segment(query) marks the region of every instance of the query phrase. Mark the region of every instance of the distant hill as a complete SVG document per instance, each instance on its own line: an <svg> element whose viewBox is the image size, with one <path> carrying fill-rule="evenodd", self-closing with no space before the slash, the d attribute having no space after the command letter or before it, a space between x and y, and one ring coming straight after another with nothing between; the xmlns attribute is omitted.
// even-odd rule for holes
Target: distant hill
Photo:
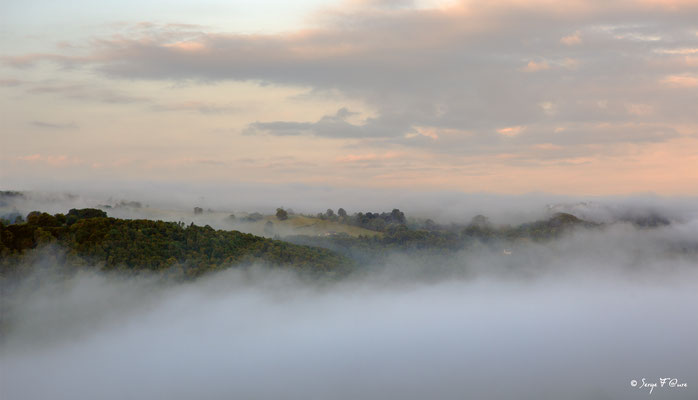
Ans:
<svg viewBox="0 0 698 400"><path fill-rule="evenodd" d="M4 225L0 221L0 273L5 275L21 264L24 255L32 249L49 244L56 244L65 248L72 263L101 265L103 269L152 270L180 269L187 276L196 276L209 271L227 267L234 264L247 264L258 262L275 266L282 266L310 272L339 273L348 271L351 261L328 250L293 244L235 231L216 230L208 226L185 225L181 223L146 220L127 220L108 217L104 211L96 209L72 209L67 215L36 212L28 214L26 222Z"/></svg>

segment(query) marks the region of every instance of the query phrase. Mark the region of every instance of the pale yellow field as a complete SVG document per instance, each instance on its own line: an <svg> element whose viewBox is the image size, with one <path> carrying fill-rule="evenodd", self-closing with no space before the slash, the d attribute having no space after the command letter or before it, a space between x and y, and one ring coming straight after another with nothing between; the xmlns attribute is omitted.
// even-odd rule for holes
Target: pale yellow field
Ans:
<svg viewBox="0 0 698 400"><path fill-rule="evenodd" d="M289 235L305 235L318 236L344 233L354 237L362 235L367 236L381 235L382 233L355 226L343 224L335 221L326 220L322 220L318 218L298 215L292 215L286 220L280 221L274 215L266 216L261 220L256 222L244 224L249 232L260 235L269 236L269 232L265 232L265 224L270 220L273 224L273 235L277 234L282 236Z"/></svg>

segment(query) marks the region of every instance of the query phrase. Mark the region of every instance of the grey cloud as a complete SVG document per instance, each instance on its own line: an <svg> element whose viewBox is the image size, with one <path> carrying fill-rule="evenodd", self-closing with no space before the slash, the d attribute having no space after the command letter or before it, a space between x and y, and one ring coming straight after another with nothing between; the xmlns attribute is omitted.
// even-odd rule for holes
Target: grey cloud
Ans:
<svg viewBox="0 0 698 400"><path fill-rule="evenodd" d="M237 108L231 106L195 101L186 102L165 104L157 104L152 106L151 109L155 111L172 112L177 112L181 111L188 112L197 112L206 115L229 114L237 112Z"/></svg>
<svg viewBox="0 0 698 400"><path fill-rule="evenodd" d="M23 85L25 82L21 80L17 79L0 79L0 87L14 87Z"/></svg>
<svg viewBox="0 0 698 400"><path fill-rule="evenodd" d="M194 161L198 164L211 166L216 167L220 167L228 165L227 164L227 163L222 161L210 159L203 159Z"/></svg>
<svg viewBox="0 0 698 400"><path fill-rule="evenodd" d="M391 120L384 116L377 118L367 118L361 126L346 121L346 117L357 114L345 108L340 108L335 115L327 115L314 122L293 122L287 121L257 122L250 124L243 133L250 135L258 133L263 133L278 136L285 136L308 135L335 138L354 138L387 137L401 135L406 127L399 119Z"/></svg>
<svg viewBox="0 0 698 400"><path fill-rule="evenodd" d="M525 127L516 136L508 137L492 130L476 133L465 131L459 131L443 134L437 139L421 135L413 135L382 138L369 144L374 147L403 146L452 155L481 156L508 153L512 158L499 160L503 163L533 163L546 162L556 159L565 159L590 155L617 155L625 143L657 143L681 136L673 127L665 125L624 123L611 124L601 123L572 123L563 131L556 130L556 124L538 124Z"/></svg>
<svg viewBox="0 0 698 400"><path fill-rule="evenodd" d="M34 53L17 56L4 56L0 57L0 61L6 65L17 68L26 68L34 66L37 62L50 61L59 64L67 68L71 68L91 62L91 60L87 58L65 55L42 53Z"/></svg>
<svg viewBox="0 0 698 400"><path fill-rule="evenodd" d="M86 100L117 104L122 104L142 102L148 102L151 100L142 96L135 96L114 90L100 87L81 84L61 83L40 83L34 85L27 89L27 93L36 94L52 94L75 100Z"/></svg>
<svg viewBox="0 0 698 400"><path fill-rule="evenodd" d="M59 123L43 121L37 121L32 121L30 125L41 128L58 130L77 129L78 125L72 122L70 123Z"/></svg>
<svg viewBox="0 0 698 400"><path fill-rule="evenodd" d="M315 123L301 122L277 121L273 122L256 122L249 125L243 132L246 135L253 135L259 132L271 134L277 136L297 136L307 132L312 129Z"/></svg>
<svg viewBox="0 0 698 400"><path fill-rule="evenodd" d="M490 133L509 126L573 126L593 123L618 125L624 122L642 123L646 126L670 126L675 122L698 125L691 105L698 103L698 94L667 87L660 82L666 75L698 72L682 58L660 53L658 49L680 46L698 47L697 26L698 8L686 3L679 10L622 2L607 5L585 4L580 12L553 4L468 4L468 11L415 10L392 6L404 3L388 1L353 10L328 12L318 18L327 25L295 35L247 35L203 33L199 30L168 28L165 33L151 27L135 37L121 36L96 40L90 55L76 58L47 57L52 61L87 64L110 76L140 79L196 80L206 81L243 80L307 86L317 91L337 91L353 99L362 100L375 109L378 117L356 126L338 115L328 115L317 121L259 121L249 124L246 134L261 132L274 135L308 135L339 138L402 138L421 126L472 132L461 148L478 148L508 144ZM566 139L559 144L570 145L596 138L597 143L634 141L633 135L607 130L605 136L568 129ZM662 133L639 132L637 140L667 140L673 137L670 129L661 128ZM42 58L36 54L5 60L22 66ZM559 39L578 31L582 41L569 47ZM538 106L545 101L555 105L555 113L548 114ZM547 65L547 69L526 68L530 61ZM644 115L628 113L631 108L652 110ZM401 139L390 141L397 146L406 141Z"/></svg>

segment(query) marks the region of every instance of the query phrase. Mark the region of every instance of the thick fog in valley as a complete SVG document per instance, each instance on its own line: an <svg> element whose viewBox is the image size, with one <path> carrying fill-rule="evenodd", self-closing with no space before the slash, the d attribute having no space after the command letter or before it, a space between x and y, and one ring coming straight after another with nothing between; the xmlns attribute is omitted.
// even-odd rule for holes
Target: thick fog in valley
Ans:
<svg viewBox="0 0 698 400"><path fill-rule="evenodd" d="M0 354L0 396L3 400L32 399L468 399L696 399L698 392L698 215L691 199L640 198L546 201L540 196L513 198L454 195L446 208L423 199L405 201L404 209L427 217L430 208L441 223L466 220L481 212L500 224L525 221L554 212L565 212L606 225L593 229L579 229L547 242L522 241L500 245L476 246L450 254L415 257L395 250L381 263L360 266L346 277L325 279L258 265L230 268L185 282L145 274L129 276L60 264L62 249L51 246L36 250L26 261L30 274L18 282L3 282ZM197 200L163 205L152 199L35 194L21 201L6 201L3 214L32 211L66 212L68 208L110 203L109 216L193 221L231 230L220 218L238 208L223 209L223 200L211 213L191 214ZM663 222L649 228L630 223L633 218ZM660 378L675 378L679 387L659 386ZM361 204L336 205L359 210Z"/></svg>

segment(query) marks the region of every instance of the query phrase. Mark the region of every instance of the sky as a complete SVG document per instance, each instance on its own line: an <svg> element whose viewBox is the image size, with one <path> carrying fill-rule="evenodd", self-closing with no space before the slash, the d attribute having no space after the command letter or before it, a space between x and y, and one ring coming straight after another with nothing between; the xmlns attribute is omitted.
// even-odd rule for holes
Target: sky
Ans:
<svg viewBox="0 0 698 400"><path fill-rule="evenodd" d="M2 189L40 189L46 185L136 182L140 184L289 185L370 191L377 189L509 194L622 195L641 193L695 196L698 192L698 1L684 0L594 1L507 0L497 1L306 0L302 1L94 1L4 0L0 5L0 183Z"/></svg>

